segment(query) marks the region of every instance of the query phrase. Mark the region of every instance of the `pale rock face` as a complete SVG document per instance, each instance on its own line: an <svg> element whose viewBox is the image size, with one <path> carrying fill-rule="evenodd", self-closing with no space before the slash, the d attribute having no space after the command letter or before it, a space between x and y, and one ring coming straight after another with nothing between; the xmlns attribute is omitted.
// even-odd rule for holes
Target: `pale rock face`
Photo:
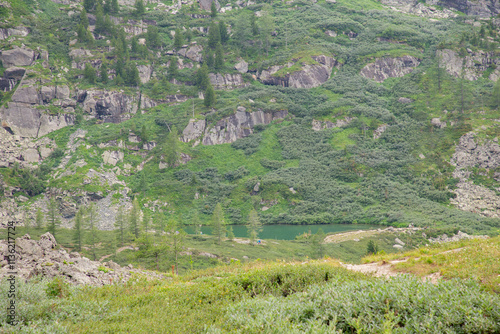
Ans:
<svg viewBox="0 0 500 334"><path fill-rule="evenodd" d="M382 0L381 2L392 10L396 11L410 14L423 17L436 18L442 18L457 17L458 15L451 10L447 8L439 9L433 6L440 5L446 7L443 1L426 0L426 4L424 4L414 0Z"/></svg>
<svg viewBox="0 0 500 334"><path fill-rule="evenodd" d="M35 57L35 53L33 50L25 48L20 48L16 46L11 50L2 51L0 58L1 62L2 60L3 67L8 68L16 66L30 66L33 62Z"/></svg>
<svg viewBox="0 0 500 334"><path fill-rule="evenodd" d="M472 81L479 79L487 69L492 65L500 66L500 58L493 52L488 52L480 51L474 52L470 51L465 55L465 59L459 56L457 52L447 49L442 50L438 50L436 54L440 62L440 66L446 70L450 74L458 78L462 75L462 70L465 79ZM489 79L495 81L500 77L498 69L491 73Z"/></svg>
<svg viewBox="0 0 500 334"><path fill-rule="evenodd" d="M17 27L13 28L8 28L0 29L0 40L3 40L11 36L19 36L24 37L28 36L29 32L29 29L25 27Z"/></svg>
<svg viewBox="0 0 500 334"><path fill-rule="evenodd" d="M312 129L315 131L319 131L325 129L337 128L344 127L351 123L355 118L351 117L345 117L344 119L340 119L335 122L335 123L328 121L323 122L318 120L313 120L312 123Z"/></svg>
<svg viewBox="0 0 500 334"><path fill-rule="evenodd" d="M272 66L266 70L264 70L258 75L258 79L265 84L272 85L276 85L285 87L302 88L311 88L319 86L328 80L334 67L339 67L340 65L334 58L323 55L318 56L312 56L311 58L319 64L303 64L302 69L291 73L288 73L284 76L280 77L273 75L285 67L291 68L295 63L291 62L285 65L276 65Z"/></svg>
<svg viewBox="0 0 500 334"><path fill-rule="evenodd" d="M185 47L181 48L178 52L178 54L189 59L193 61L200 62L202 61L202 56L203 48L197 44L189 47Z"/></svg>
<svg viewBox="0 0 500 334"><path fill-rule="evenodd" d="M213 74L215 73L209 73L209 78L210 82L215 89L230 89L247 86L248 85L244 83L241 74L226 74L222 75L219 73Z"/></svg>
<svg viewBox="0 0 500 334"><path fill-rule="evenodd" d="M431 124L434 126L441 128L445 128L447 125L446 121L441 121L440 118L434 118L431 120Z"/></svg>
<svg viewBox="0 0 500 334"><path fill-rule="evenodd" d="M361 71L360 74L366 78L372 79L377 82L382 82L388 78L393 77L401 77L412 72L419 64L420 60L412 56L406 56L391 58L380 58L375 60L375 62L367 64Z"/></svg>
<svg viewBox="0 0 500 334"><path fill-rule="evenodd" d="M105 151L102 155L104 163L106 164L110 164L114 166L119 162L123 161L124 155L124 153L120 151Z"/></svg>
<svg viewBox="0 0 500 334"><path fill-rule="evenodd" d="M204 136L202 142L203 145L211 145L227 143L231 143L240 138L246 137L253 133L253 127L258 124L268 124L277 119L282 119L288 115L287 110L278 111L274 113L265 113L260 110L252 113L239 111L236 114L221 120L214 126L205 130Z"/></svg>
<svg viewBox="0 0 500 334"><path fill-rule="evenodd" d="M450 199L450 203L465 211L476 212L484 216L500 218L500 211L498 203L500 203L500 197L493 191L481 185L478 185L469 180L471 173L470 169L474 167L484 168L488 170L494 169L500 167L500 147L496 141L488 141L478 144L474 138L475 134L470 132L461 137L457 146L454 154L451 159L450 163L456 167L452 177L460 179L455 190L456 198Z"/></svg>
<svg viewBox="0 0 500 334"><path fill-rule="evenodd" d="M220 6L221 7L218 1L217 0L198 0L201 9L206 11L210 11L211 9L211 7L212 1L215 1L217 10L220 10Z"/></svg>
<svg viewBox="0 0 500 334"><path fill-rule="evenodd" d="M137 68L139 72L139 76L142 84L144 84L150 81L152 73L152 70L151 66L147 65L138 65Z"/></svg>
<svg viewBox="0 0 500 334"><path fill-rule="evenodd" d="M93 56L91 52L88 50L80 48L81 49L74 49L69 52L69 56L73 59L78 58L88 57L92 57Z"/></svg>
<svg viewBox="0 0 500 334"><path fill-rule="evenodd" d="M22 153L22 157L24 161L31 163L35 163L39 162L39 155L37 150L33 148L28 148Z"/></svg>
<svg viewBox="0 0 500 334"><path fill-rule="evenodd" d="M388 125L387 124L383 124L379 126L378 126L376 130L374 130L373 137L375 139L379 139L384 132L385 132L388 127Z"/></svg>
<svg viewBox="0 0 500 334"><path fill-rule="evenodd" d="M131 117L131 114L136 114L138 107L137 97L127 95L120 91L106 91L91 90L79 93L79 100L83 100L83 110L97 118L109 123L119 123Z"/></svg>
<svg viewBox="0 0 500 334"><path fill-rule="evenodd" d="M198 120L191 119L187 127L183 130L183 134L180 139L184 142L188 142L199 139L203 134L202 145L211 145L227 143L231 143L239 139L247 136L253 133L253 127L258 124L268 124L277 119L284 119L289 113L284 110L271 113L265 113L261 110L251 113L244 111L244 108L240 108L235 114L219 121L212 127L208 127L205 120Z"/></svg>

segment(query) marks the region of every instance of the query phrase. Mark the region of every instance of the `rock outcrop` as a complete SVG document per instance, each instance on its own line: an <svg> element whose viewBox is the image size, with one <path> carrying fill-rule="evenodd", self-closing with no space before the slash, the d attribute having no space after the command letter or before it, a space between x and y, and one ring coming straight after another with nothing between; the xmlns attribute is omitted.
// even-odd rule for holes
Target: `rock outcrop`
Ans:
<svg viewBox="0 0 500 334"><path fill-rule="evenodd" d="M243 74L248 72L248 63L246 61L242 60L240 60L235 66L234 68L239 72Z"/></svg>
<svg viewBox="0 0 500 334"><path fill-rule="evenodd" d="M121 91L110 91L90 90L88 91L82 91L78 93L78 100L83 102L83 107L84 111L95 117L108 123L119 123L130 118L132 114L136 114L138 107L138 96L131 96L126 94Z"/></svg>
<svg viewBox="0 0 500 334"><path fill-rule="evenodd" d="M182 47L177 53L180 55L193 61L200 62L202 61L202 55L203 49L200 45L195 44L194 45Z"/></svg>
<svg viewBox="0 0 500 334"><path fill-rule="evenodd" d="M380 58L375 60L375 62L367 64L360 72L361 75L367 78L372 79L377 82L382 82L390 77L401 77L412 72L419 64L420 60L412 56L406 55L406 56L391 58Z"/></svg>
<svg viewBox="0 0 500 334"><path fill-rule="evenodd" d="M312 129L315 131L319 131L325 129L337 128L344 127L351 123L355 118L351 117L345 117L344 119L340 119L338 120L334 123L329 121L325 121L313 120L312 123Z"/></svg>
<svg viewBox="0 0 500 334"><path fill-rule="evenodd" d="M309 64L305 63L301 64L300 70L294 71L281 76L275 74L286 67L291 68L298 60L289 63L283 66L274 65L258 74L258 79L265 84L272 85L276 85L285 87L302 88L312 88L320 85L327 81L330 77L334 67L338 67L341 65L334 58L323 55L311 57L314 62L313 64Z"/></svg>
<svg viewBox="0 0 500 334"><path fill-rule="evenodd" d="M0 29L0 40L3 40L11 36L19 36L24 37L28 36L29 32L29 29L25 27L17 27L13 28L6 28Z"/></svg>
<svg viewBox="0 0 500 334"><path fill-rule="evenodd" d="M75 117L73 113L61 113L54 116L46 111L47 110L36 108L44 104L41 88L34 80L22 80L18 88L13 95L10 102L0 110L0 117L2 121L2 127L15 134L25 137L39 137L66 126L74 124ZM68 97L70 90L66 87L61 89L57 96L61 98ZM74 100L65 104L63 100L60 105L64 107L75 104Z"/></svg>
<svg viewBox="0 0 500 334"><path fill-rule="evenodd" d="M237 112L233 115L217 122L214 126L210 127L207 125L205 120L190 120L188 126L183 130L183 134L181 138L182 142L188 142L197 139L203 135L201 142L204 145L214 145L218 144L231 143L239 139L247 136L253 133L253 127L258 124L268 124L275 120L285 118L289 113L285 110L278 111L271 113L266 113L261 110L253 112L246 112L244 107L239 107ZM195 144L200 143L195 141Z"/></svg>
<svg viewBox="0 0 500 334"><path fill-rule="evenodd" d="M249 84L243 83L243 79L241 74L225 74L223 75L219 73L213 74L215 73L209 73L209 78L210 82L215 89L232 89L246 86Z"/></svg>
<svg viewBox="0 0 500 334"><path fill-rule="evenodd" d="M101 286L116 283L123 283L132 277L132 274L141 274L150 279L156 278L165 279L163 275L154 272L150 272L134 269L130 265L126 267L122 267L111 261L102 263L97 261L92 261L75 252L68 253L65 249L58 247L55 239L51 234L47 232L37 241L31 239L29 235L24 236L16 239L15 244L15 267L18 278L26 280L38 275L49 279L59 277L72 284ZM0 260L0 279L9 276L9 266L8 247L7 240L0 240L0 252L6 256Z"/></svg>
<svg viewBox="0 0 500 334"><path fill-rule="evenodd" d="M475 184L470 180L473 167L482 168L488 170L495 169L500 166L500 147L496 141L487 141L479 145L474 138L475 134L470 132L461 137L450 163L456 167L452 177L460 179L454 192L457 198L450 199L450 203L454 204L461 210L479 213L484 216L500 218L500 196L496 195L496 192L481 185Z"/></svg>
<svg viewBox="0 0 500 334"><path fill-rule="evenodd" d="M500 67L500 57L493 52L488 52L480 51L474 52L469 49L464 58L454 51L449 49L444 49L442 50L438 50L436 54L440 62L440 66L446 70L450 74L456 77L460 77L463 71L464 78L471 81L479 79L485 71L492 67ZM496 81L500 76L500 70L496 69L489 76L489 80Z"/></svg>
<svg viewBox="0 0 500 334"><path fill-rule="evenodd" d="M432 0L428 0L425 4L416 0L382 0L382 4L389 6L393 10L414 15L423 17L436 18L444 18L457 17L458 15L451 10L447 8L439 8L434 5L438 5L446 7L442 5L440 1ZM455 9L452 5L450 7Z"/></svg>
<svg viewBox="0 0 500 334"><path fill-rule="evenodd" d="M211 10L212 1L215 1L217 11L218 10L220 10L220 6L221 7L218 1L219 0L198 0L200 7L202 10L209 11Z"/></svg>
<svg viewBox="0 0 500 334"><path fill-rule="evenodd" d="M30 66L35 59L35 53L33 50L26 48L20 48L16 46L11 50L3 50L0 56L0 60L2 61L3 67L7 68L15 66Z"/></svg>

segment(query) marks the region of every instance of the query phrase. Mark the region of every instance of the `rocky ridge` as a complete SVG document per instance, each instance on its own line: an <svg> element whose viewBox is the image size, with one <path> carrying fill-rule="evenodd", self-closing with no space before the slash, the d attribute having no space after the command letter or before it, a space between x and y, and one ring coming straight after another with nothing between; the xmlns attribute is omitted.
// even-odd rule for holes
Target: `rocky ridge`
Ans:
<svg viewBox="0 0 500 334"><path fill-rule="evenodd" d="M97 261L92 261L76 252L68 253L65 249L58 247L55 238L48 232L41 236L39 241L32 240L28 234L24 236L16 239L15 266L18 278L26 280L36 276L41 276L49 279L59 277L70 283L80 285L92 285L99 286L117 283L125 283L135 275L140 275L150 279L168 279L164 275L154 272L135 269L130 265L126 267L122 267L111 261L102 263ZM8 263L8 247L7 240L0 240L0 253L5 255L0 261L0 279L9 276L10 269Z"/></svg>
<svg viewBox="0 0 500 334"><path fill-rule="evenodd" d="M489 68L494 67L496 68L489 76L488 78L493 81L497 81L500 77L500 70L495 67L500 65L500 57L494 52L479 51L475 52L469 49L465 57L461 57L458 52L448 49L444 49L436 51L436 54L440 62L440 66L446 70L450 74L458 78L462 76L466 79L471 81L479 79Z"/></svg>

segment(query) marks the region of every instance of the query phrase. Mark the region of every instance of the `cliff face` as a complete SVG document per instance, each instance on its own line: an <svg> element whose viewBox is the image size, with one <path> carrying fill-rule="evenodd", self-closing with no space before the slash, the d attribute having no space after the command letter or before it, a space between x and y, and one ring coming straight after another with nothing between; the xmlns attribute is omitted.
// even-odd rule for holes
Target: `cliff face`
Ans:
<svg viewBox="0 0 500 334"><path fill-rule="evenodd" d="M467 0L426 0L424 4L416 0L382 0L382 3L389 6L393 9L403 12L420 16L428 17L443 18L458 16L451 10L455 10L471 16L488 17L496 16L500 11L500 5L498 0L475 0L471 1ZM443 9L439 9L434 6L439 6Z"/></svg>
<svg viewBox="0 0 500 334"><path fill-rule="evenodd" d="M188 125L183 131L182 141L187 142L197 139L203 135L201 142L204 145L214 145L218 144L231 143L239 139L247 136L253 133L253 127L258 124L268 124L277 119L284 119L289 113L285 110L278 111L271 113L266 113L260 110L251 113L245 111L245 108L239 107L237 112L233 115L219 121L212 127L208 127L205 120L191 120ZM199 140L196 140L195 145L199 143Z"/></svg>
<svg viewBox="0 0 500 334"><path fill-rule="evenodd" d="M88 91L83 91L78 93L78 100L82 102L84 111L97 118L109 123L119 123L131 117L131 114L135 114L137 112L138 106L139 95L135 96L126 95L121 91L110 91L90 90Z"/></svg>
<svg viewBox="0 0 500 334"><path fill-rule="evenodd" d="M334 58L323 55L310 57L318 64L302 64L301 70L286 74L285 76L276 76L275 73L286 67L291 68L296 62L291 62L284 66L273 66L263 71L258 75L258 79L265 84L296 88L311 88L316 87L324 83L330 78L333 68L341 65Z"/></svg>
<svg viewBox="0 0 500 334"><path fill-rule="evenodd" d="M401 77L412 72L420 63L420 60L417 58L412 56L406 55L406 56L391 58L380 58L375 60L375 62L367 64L361 71L360 74L365 77L371 79L375 80L377 82L382 82L390 77Z"/></svg>
<svg viewBox="0 0 500 334"><path fill-rule="evenodd" d="M440 66L446 70L450 74L456 77L460 77L463 73L464 78L471 81L479 79L484 73L487 70L491 67L496 67L500 65L500 57L493 52L479 51L475 52L468 50L466 56L462 57L455 51L448 49L444 49L442 50L438 50L436 54L440 61ZM500 70L496 69L489 75L489 79L495 81L500 77Z"/></svg>

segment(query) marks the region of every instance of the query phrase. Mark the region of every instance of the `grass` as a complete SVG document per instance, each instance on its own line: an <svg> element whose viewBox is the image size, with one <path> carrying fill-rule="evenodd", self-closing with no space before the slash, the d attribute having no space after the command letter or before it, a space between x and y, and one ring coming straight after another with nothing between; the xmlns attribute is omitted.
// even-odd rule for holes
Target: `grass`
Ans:
<svg viewBox="0 0 500 334"><path fill-rule="evenodd" d="M484 240L478 239L441 244L437 244L400 254L377 255L365 257L362 261L366 262L389 261L404 258L408 261L399 263L393 266L395 270L414 274L420 276L426 276L434 273L438 273L446 279L457 278L472 278L478 281L488 289L496 292L500 292L500 264L498 260L500 257L500 237L496 237Z"/></svg>

